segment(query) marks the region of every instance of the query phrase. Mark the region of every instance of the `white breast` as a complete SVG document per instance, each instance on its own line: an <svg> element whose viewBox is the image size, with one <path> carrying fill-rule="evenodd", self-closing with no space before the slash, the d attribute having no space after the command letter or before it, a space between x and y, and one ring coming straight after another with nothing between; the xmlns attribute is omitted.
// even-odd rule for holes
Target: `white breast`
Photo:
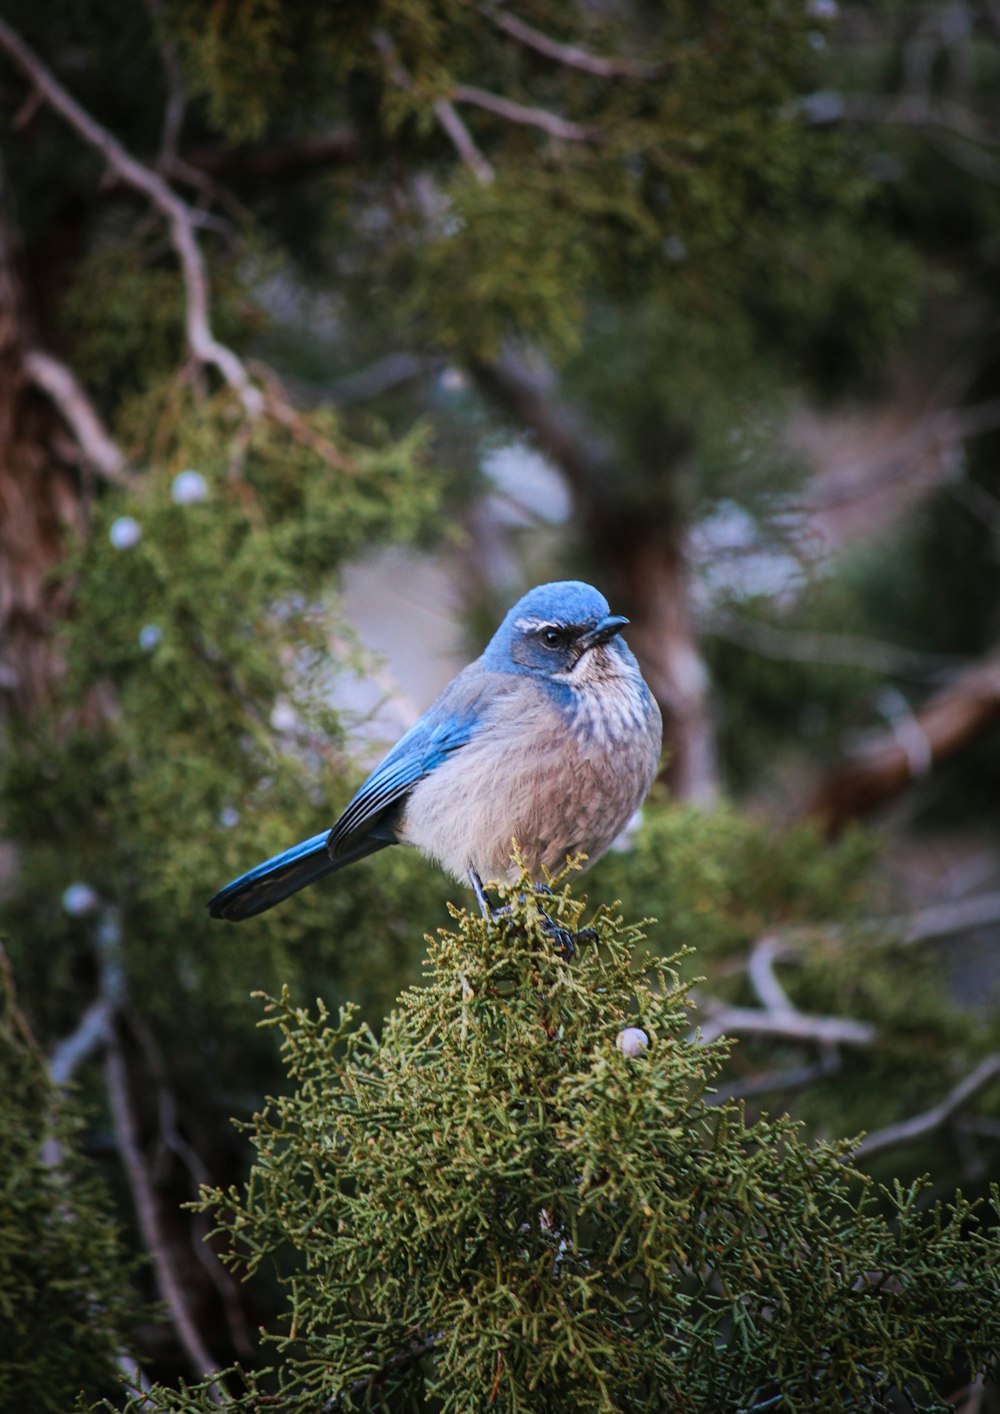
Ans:
<svg viewBox="0 0 1000 1414"><path fill-rule="evenodd" d="M474 738L412 789L399 829L399 837L433 858L457 878L465 880L471 867L485 880L513 880L518 874L510 859L516 838L533 878L562 867L568 854L585 853L591 863L607 850L644 798L657 767L660 745L659 714L640 678L622 674L613 682L583 682L573 691L570 711L558 707L543 687L527 677L496 703Z"/></svg>

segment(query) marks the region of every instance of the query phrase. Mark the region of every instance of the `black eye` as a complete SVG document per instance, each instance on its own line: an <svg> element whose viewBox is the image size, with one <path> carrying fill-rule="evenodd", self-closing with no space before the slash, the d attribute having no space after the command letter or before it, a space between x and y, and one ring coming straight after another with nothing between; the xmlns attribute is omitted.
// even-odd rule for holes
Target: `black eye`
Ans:
<svg viewBox="0 0 1000 1414"><path fill-rule="evenodd" d="M548 647L555 648L564 645L566 641L566 636L565 631L554 628L550 628L543 631L542 637L545 643Z"/></svg>

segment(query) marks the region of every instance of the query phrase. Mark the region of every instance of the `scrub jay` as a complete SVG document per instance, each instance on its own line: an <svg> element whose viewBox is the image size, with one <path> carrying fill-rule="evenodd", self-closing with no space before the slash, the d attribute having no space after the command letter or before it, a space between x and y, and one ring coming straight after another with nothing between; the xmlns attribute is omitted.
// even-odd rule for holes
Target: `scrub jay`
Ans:
<svg viewBox="0 0 1000 1414"><path fill-rule="evenodd" d="M606 851L647 794L656 770L661 746L661 716L633 655L619 635L629 620L610 613L605 597L584 582L566 581L536 586L513 606L479 658L461 671L369 776L333 826L252 869L217 893L208 905L211 916L236 921L261 913L310 883L396 842L413 845L457 878L470 881L485 916L490 917L482 880L515 881L519 872L512 860L512 840L517 839L533 879L562 867L568 854L584 853L592 863Z"/></svg>

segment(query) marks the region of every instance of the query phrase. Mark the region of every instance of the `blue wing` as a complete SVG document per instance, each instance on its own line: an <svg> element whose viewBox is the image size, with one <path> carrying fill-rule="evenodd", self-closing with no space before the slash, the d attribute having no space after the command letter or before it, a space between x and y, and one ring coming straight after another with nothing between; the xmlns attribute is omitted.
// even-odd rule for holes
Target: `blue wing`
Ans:
<svg viewBox="0 0 1000 1414"><path fill-rule="evenodd" d="M414 785L437 767L453 752L465 745L474 733L478 719L474 713L467 711L460 713L425 715L401 739L360 788L330 831L325 844L333 861L352 853L367 839L382 837L390 844L395 838L395 828L402 804Z"/></svg>
<svg viewBox="0 0 1000 1414"><path fill-rule="evenodd" d="M454 680L426 714L410 729L366 780L329 832L317 835L256 866L220 891L208 904L211 916L235 921L254 916L315 881L397 841L396 830L405 800L413 786L469 741L482 721L481 708L485 692L482 675L466 670Z"/></svg>

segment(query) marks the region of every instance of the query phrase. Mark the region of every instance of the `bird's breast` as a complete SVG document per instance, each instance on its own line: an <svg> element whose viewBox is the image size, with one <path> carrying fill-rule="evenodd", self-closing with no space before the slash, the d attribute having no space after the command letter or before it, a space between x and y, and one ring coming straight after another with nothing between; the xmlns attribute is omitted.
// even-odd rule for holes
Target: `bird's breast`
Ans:
<svg viewBox="0 0 1000 1414"><path fill-rule="evenodd" d="M516 838L532 876L559 870L569 854L584 853L590 862L601 856L625 826L647 792L657 766L660 747L660 714L640 677L634 682L585 686L568 694L556 694L528 684L495 702L473 739L416 785L408 798L398 835L433 858L460 879L473 867L484 879L512 880L518 874L510 859Z"/></svg>

